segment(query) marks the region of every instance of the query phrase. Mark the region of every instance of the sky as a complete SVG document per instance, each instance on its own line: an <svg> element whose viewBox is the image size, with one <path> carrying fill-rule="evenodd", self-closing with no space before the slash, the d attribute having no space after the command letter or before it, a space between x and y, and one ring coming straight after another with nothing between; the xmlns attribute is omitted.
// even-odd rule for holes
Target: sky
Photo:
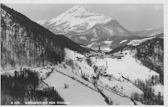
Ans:
<svg viewBox="0 0 168 107"><path fill-rule="evenodd" d="M163 14L164 11L163 4L57 4L36 4L24 4L18 3L20 4L13 3L9 4L5 3L8 7L12 8L17 11L25 15L29 18L34 21L43 20L49 20L53 18L58 16L67 10L77 5L80 5L88 7L91 11L105 15L111 17L111 18L116 20L124 27L128 30L131 31L137 31L145 29L149 29L163 27L164 23L164 18Z"/></svg>

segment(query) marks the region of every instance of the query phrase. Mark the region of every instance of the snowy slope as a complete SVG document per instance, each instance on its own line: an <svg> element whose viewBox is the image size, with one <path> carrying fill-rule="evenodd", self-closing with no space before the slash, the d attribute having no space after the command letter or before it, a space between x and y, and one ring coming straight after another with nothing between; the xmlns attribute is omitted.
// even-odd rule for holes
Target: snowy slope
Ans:
<svg viewBox="0 0 168 107"><path fill-rule="evenodd" d="M155 75L159 76L159 74L142 65L132 57L133 56L128 54L126 55L120 60L116 59L106 58L105 59L108 63L107 62L108 67L106 72L109 74L112 74L118 78L122 76L125 76L123 77L128 78L133 81L139 78L140 79L144 81L153 75Z"/></svg>
<svg viewBox="0 0 168 107"><path fill-rule="evenodd" d="M132 97L130 96L134 93L143 94L143 92L138 88L134 85L131 83L138 79L142 80L144 82L152 77L152 75L156 75L159 76L159 74L149 69L141 64L140 61L136 60L135 60L133 52L126 50L128 51L123 51L124 55L125 56L120 59L114 58L99 58L91 57L92 63L92 67L88 65L86 61L85 62L86 56L80 54L76 52L72 51L68 49L65 49L66 53L66 59L64 60L69 60L69 59L73 60L74 65L76 65L75 67L71 67L66 65L66 68L63 62L62 65L55 67L56 69L72 77L74 77L78 80L83 82L84 83L88 84L87 86L94 88L93 84L89 83L80 77L83 73L87 76L88 80L91 76L96 75L93 68L92 68L94 65L98 67L100 69L102 69L102 72L106 72L106 74L113 75L114 78L110 79L112 80L108 80L108 78L104 77L101 76L98 81L99 81L99 85L100 85L103 91L102 92L107 96L111 98L115 105L116 104L123 104L130 105L134 103L128 98L126 98L127 97ZM152 90L153 88L155 93L157 96L160 91L162 96L163 94L163 87L162 85L158 85L156 86L152 86ZM104 88L107 86L112 88L116 87L115 88L117 91L117 93L114 93L109 91ZM123 78L124 77L130 80L130 82L127 80ZM77 59L79 58L83 59L80 61ZM127 96L125 97L124 98L122 95ZM136 103L140 104L142 103L138 102Z"/></svg>
<svg viewBox="0 0 168 107"><path fill-rule="evenodd" d="M141 65L137 62L135 60L131 55L127 55L126 58L121 61L116 59L108 58L98 59L94 57L91 57L92 65L93 66L97 66L99 70L100 69L105 70L101 72L107 72L107 74L112 74L116 79L120 78L121 81L115 80L115 79L112 81L107 80L107 78L103 78L103 77L99 79L99 81L111 87L117 86L119 89L119 90L123 92L126 96L131 97L132 92L133 93L136 93L143 94L143 92L131 83L127 81L126 81L121 77L123 76L127 78L129 78L133 81L139 78L145 81L145 79L149 79L149 75L158 75L158 74ZM83 61L80 61L82 62L76 60L75 56L78 57L85 59L85 57L83 56L79 56L81 55L70 50L66 49L67 54L67 58L73 59L74 64L80 66L81 69L79 70L74 68L73 71L74 72L82 72L89 76L90 78L92 75L96 75L93 68L87 65L87 62ZM121 87L124 87L122 90ZM69 70L72 71L72 70L73 69ZM140 74L138 75L137 75L138 73ZM134 76L135 74L136 74L136 76ZM63 69L62 71L64 71ZM128 52L129 54L129 51ZM129 64L126 64L127 63ZM132 65L134 66L131 66ZM140 75L142 76L139 76Z"/></svg>
<svg viewBox="0 0 168 107"><path fill-rule="evenodd" d="M112 100L114 105L135 105L133 103L129 98L120 96L107 90L103 88L99 87L102 91L103 93L104 94L109 98Z"/></svg>
<svg viewBox="0 0 168 107"><path fill-rule="evenodd" d="M36 22L41 25L42 25L46 23L48 21L46 20L40 20Z"/></svg>
<svg viewBox="0 0 168 107"><path fill-rule="evenodd" d="M58 93L62 96L65 101L65 102L69 102L70 105L106 105L106 102L105 102L103 97L97 92L92 90L87 87L86 87L78 82L73 80L72 79L61 74L56 72L54 72L50 77L45 80L45 81L48 85L53 86L57 89ZM68 88L64 89L64 84L67 84L68 86Z"/></svg>
<svg viewBox="0 0 168 107"><path fill-rule="evenodd" d="M70 49L65 49L66 55L65 61L66 60L70 59L73 60L74 65L76 65L74 68L74 72L75 70L81 73L83 73L91 77L91 75L94 75L94 71L93 68L88 65L85 59L87 58L85 56L73 51L69 50ZM81 58L82 60L83 61L79 61L76 59Z"/></svg>
<svg viewBox="0 0 168 107"><path fill-rule="evenodd" d="M73 77L77 80L81 81L86 84L88 84L87 86L94 88L93 84L90 84L92 83L86 81L80 77L82 72L83 75L83 73L88 76L88 80L91 76L95 75L94 70L92 67L88 66L87 62L85 60L86 57L80 54L75 52L68 49L65 49L66 53L66 60L72 59L75 66L76 67L71 67L67 65L65 65L65 63L60 64L57 66L55 66L55 69L65 74L71 76L69 77ZM111 81L106 80L108 79L102 78L100 77L99 81L110 86L111 87L115 86L120 87L118 88L125 87L121 90L126 96L131 97L131 94L137 92L135 93L143 94L143 92L133 85L132 84L125 81L126 82L120 82L115 80ZM113 93L110 94L114 96L112 96L106 95L113 98L114 104L133 104L133 103L129 98L125 98ZM105 65L108 63L105 60L97 59L93 57L92 56L92 60L97 60L92 64L98 66L100 68L102 68L104 64ZM82 61L78 61L77 58L82 58ZM127 102L122 102L125 100L127 100ZM80 69L77 69L79 65ZM104 87L105 87L105 85L101 85ZM117 99L118 98L120 99Z"/></svg>
<svg viewBox="0 0 168 107"><path fill-rule="evenodd" d="M104 85L107 85L112 88L115 87L116 90L120 92L124 95L129 96L127 97L131 97L131 94L134 93L143 94L143 92L138 88L129 82L123 79L120 80L122 81L118 81L114 79L113 79L109 81L107 78L101 77L100 80Z"/></svg>
<svg viewBox="0 0 168 107"><path fill-rule="evenodd" d="M120 44L127 41L128 40L122 40L120 43Z"/></svg>
<svg viewBox="0 0 168 107"><path fill-rule="evenodd" d="M55 27L58 26L62 28L64 28L64 33L68 32L69 31L73 31L71 30L78 32L83 32L91 28L96 24L101 23L105 23L112 19L111 18L100 14L91 12L88 8L83 6L78 5L68 10L62 14L57 17L54 18L48 21L50 23L46 26L51 27L51 26ZM78 29L78 27L80 27L83 29Z"/></svg>
<svg viewBox="0 0 168 107"><path fill-rule="evenodd" d="M102 43L109 44L110 44L114 41L105 41Z"/></svg>
<svg viewBox="0 0 168 107"><path fill-rule="evenodd" d="M124 51L126 52L122 51L124 52L122 53L127 53L127 55L123 55L125 56L120 59L114 58L95 59L93 60L94 64L95 62L97 66L102 66L106 67L106 71L104 71L108 74L110 74L116 77L117 78L122 78L123 75L125 78L129 78L132 82L133 81L139 78L140 79L144 81L147 79L149 79L152 75L156 75L159 76L159 74L142 65L140 62L133 57L134 54L133 53L129 51Z"/></svg>
<svg viewBox="0 0 168 107"><path fill-rule="evenodd" d="M150 37L148 38L140 39L132 40L128 43L126 44L136 46L143 42L144 42L151 39L156 38L154 37Z"/></svg>

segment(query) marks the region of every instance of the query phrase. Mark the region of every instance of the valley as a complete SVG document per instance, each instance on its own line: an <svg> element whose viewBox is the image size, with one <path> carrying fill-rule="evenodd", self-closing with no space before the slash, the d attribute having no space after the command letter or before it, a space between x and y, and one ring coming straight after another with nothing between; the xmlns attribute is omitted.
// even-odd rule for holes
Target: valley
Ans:
<svg viewBox="0 0 168 107"><path fill-rule="evenodd" d="M126 29L116 20L104 15L90 11L87 7L80 6L78 5L68 10L62 14L48 21L44 20L38 21L38 23L34 22L24 15L10 8L5 5L1 4L1 83L1 104L4 105L164 105L164 62L163 58L164 54L164 48L163 44L164 40L164 33L162 32L156 33L152 35L142 36L135 35Z"/></svg>

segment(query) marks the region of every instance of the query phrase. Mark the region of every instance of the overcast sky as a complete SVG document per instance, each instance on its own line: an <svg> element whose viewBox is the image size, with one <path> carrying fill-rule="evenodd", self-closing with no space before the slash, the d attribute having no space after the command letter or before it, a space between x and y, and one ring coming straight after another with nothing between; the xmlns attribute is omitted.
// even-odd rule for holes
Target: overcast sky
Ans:
<svg viewBox="0 0 168 107"><path fill-rule="evenodd" d="M128 30L132 31L143 30L141 29L152 28L156 28L163 27L163 5L161 4L18 4L14 3L16 4L6 4L7 6L12 8L17 11L25 15L31 19L31 20L36 21L44 19L47 20L51 19L59 15L69 9L77 5L81 5L86 6L92 11L98 13L111 17L112 19L116 19L120 24Z"/></svg>

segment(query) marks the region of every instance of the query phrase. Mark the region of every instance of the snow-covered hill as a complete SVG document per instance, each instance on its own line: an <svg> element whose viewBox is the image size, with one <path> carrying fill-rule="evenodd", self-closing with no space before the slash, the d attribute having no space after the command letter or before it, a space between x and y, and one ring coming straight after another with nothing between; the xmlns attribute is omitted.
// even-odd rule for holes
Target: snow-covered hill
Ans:
<svg viewBox="0 0 168 107"><path fill-rule="evenodd" d="M121 100L124 99L120 96L124 96L131 97L133 93L138 93L139 95L143 95L143 91L138 88L134 83L137 80L141 80L145 82L151 79L152 76L156 76L159 77L159 74L141 64L141 62L134 57L135 53L132 51L126 50L128 51L123 51L124 56L120 59L116 58L102 58L90 57L91 65L88 65L88 62L86 61L87 57L78 53L72 51L68 49L66 49L67 57L65 60L72 60L73 64L64 66L63 68L58 67L57 69L62 72L81 81L83 81L77 76L83 76L88 79L87 80L91 82L92 80L92 76L96 76L100 74L98 72L103 75L112 75L111 78L104 76L99 76L99 79L97 80L98 86L103 87L103 93L108 97L112 99L115 104L127 104ZM155 92L161 91L159 92L163 93L163 86L161 85L157 85L152 87ZM114 99L118 97L120 97L121 101ZM64 70L62 69L69 69L68 71ZM110 96L109 91L113 96ZM71 73L75 74L75 76L71 74ZM87 83L89 87L91 84L90 85ZM114 97L114 94L115 94L116 97ZM115 89L111 89L114 88L115 86ZM97 67L97 69L94 68ZM154 87L156 87L158 88L154 88Z"/></svg>
<svg viewBox="0 0 168 107"><path fill-rule="evenodd" d="M100 45L100 50L104 51L105 52L109 52L115 49L116 48L123 46L130 45L134 46L139 45L139 44L148 40L151 40L155 38L164 38L163 35L164 34L158 34L160 35L156 35L148 37L133 36L125 37L120 37L116 36L101 38L103 39L96 40L91 43L87 45L87 47L93 49L97 51L99 48Z"/></svg>
<svg viewBox="0 0 168 107"><path fill-rule="evenodd" d="M139 31L132 32L132 34L137 35L143 37L148 37L156 35L163 33L164 33L164 29L162 26L161 28L147 29L146 29Z"/></svg>
<svg viewBox="0 0 168 107"><path fill-rule="evenodd" d="M57 65L53 66L50 65L42 68L41 67L37 68L29 68L38 72L40 77L44 80L44 82L50 86L55 88L67 104L75 105L78 104L101 105L109 104L107 100L105 103L105 99L113 102L111 104L128 105L133 105L136 101L136 104L142 104L142 103L131 99L135 93L143 97L144 92L134 84L134 81L139 79L145 82L146 81L150 80L152 76L159 76L159 74L142 65L138 59L137 61L134 57L135 53L129 50L123 51L123 57L120 59L113 57L102 57L104 58L93 56L89 58L87 54L83 55L77 52L71 50L65 47L65 58L63 62ZM154 85L152 88L157 96L159 91L163 96L163 85ZM110 43L109 41L105 43ZM96 77L98 79L93 79ZM118 54L120 53L116 53L116 55ZM97 85L94 84L97 83Z"/></svg>
<svg viewBox="0 0 168 107"><path fill-rule="evenodd" d="M123 37L113 36L111 37L107 37L97 40L96 40L91 43L87 45L87 47L95 50L99 50L98 49L100 45L100 49L105 52L108 52L118 47L126 45L135 40L139 40L140 41L142 39L144 39L148 37L143 37L135 36Z"/></svg>

